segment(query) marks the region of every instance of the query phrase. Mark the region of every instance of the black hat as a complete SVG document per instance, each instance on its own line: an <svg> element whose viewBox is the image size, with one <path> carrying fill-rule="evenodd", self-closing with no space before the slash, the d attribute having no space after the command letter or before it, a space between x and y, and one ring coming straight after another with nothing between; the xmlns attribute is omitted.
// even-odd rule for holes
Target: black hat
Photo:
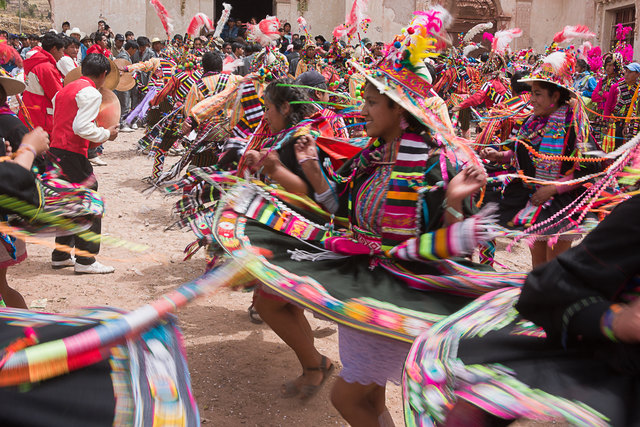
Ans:
<svg viewBox="0 0 640 427"><path fill-rule="evenodd" d="M123 35L118 33L118 34L115 35L115 40L118 41L124 41L125 39L125 37Z"/></svg>

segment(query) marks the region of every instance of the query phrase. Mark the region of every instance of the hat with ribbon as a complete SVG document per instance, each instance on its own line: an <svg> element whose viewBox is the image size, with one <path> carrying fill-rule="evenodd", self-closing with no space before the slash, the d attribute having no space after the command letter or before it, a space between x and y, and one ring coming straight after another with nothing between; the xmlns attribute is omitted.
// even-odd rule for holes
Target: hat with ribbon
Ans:
<svg viewBox="0 0 640 427"><path fill-rule="evenodd" d="M443 7L437 6L425 11L417 11L409 25L402 29L401 34L397 35L392 43L385 46L385 54L381 60L366 66L354 60L349 61L350 64L383 94L389 97L427 126L432 126L434 117L428 112L435 113L449 128L450 124L448 115L443 115L440 107L433 111L434 100L440 100L432 90L432 78L424 62L426 58L436 56L446 48L448 37L446 33L446 27L453 21L451 16Z"/></svg>

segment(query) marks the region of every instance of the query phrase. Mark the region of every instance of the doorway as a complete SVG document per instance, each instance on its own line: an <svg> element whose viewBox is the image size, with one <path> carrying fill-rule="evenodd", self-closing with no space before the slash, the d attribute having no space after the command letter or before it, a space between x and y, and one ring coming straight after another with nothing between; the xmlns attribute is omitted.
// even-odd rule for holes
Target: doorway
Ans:
<svg viewBox="0 0 640 427"><path fill-rule="evenodd" d="M232 6L231 13L231 17L237 20L239 19L244 23L249 22L250 18L255 18L257 22L269 15L273 15L274 6L273 6L274 0L215 0L215 17L214 22L217 22L223 9L222 3L228 3Z"/></svg>

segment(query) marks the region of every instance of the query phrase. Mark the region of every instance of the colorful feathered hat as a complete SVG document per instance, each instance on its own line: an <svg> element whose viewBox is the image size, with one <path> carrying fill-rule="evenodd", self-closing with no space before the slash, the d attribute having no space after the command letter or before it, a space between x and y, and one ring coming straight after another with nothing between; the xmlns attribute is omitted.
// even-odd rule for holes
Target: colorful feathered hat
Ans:
<svg viewBox="0 0 640 427"><path fill-rule="evenodd" d="M438 56L448 45L448 37L445 29L452 23L452 17L444 8L437 6L425 11L414 12L414 17L408 26L402 29L401 34L397 35L392 43L385 46L385 54L381 60L371 64L367 67L354 60L349 61L350 64L382 93L397 103L427 126L433 126L433 113L430 98L434 98L435 93L431 89L432 78L424 62L425 58Z"/></svg>
<svg viewBox="0 0 640 427"><path fill-rule="evenodd" d="M575 72L576 58L572 52L568 51L557 51L548 55L542 59L540 65L533 71L529 77L519 80L521 82L530 82L539 81L552 83L570 91L573 95L573 76Z"/></svg>

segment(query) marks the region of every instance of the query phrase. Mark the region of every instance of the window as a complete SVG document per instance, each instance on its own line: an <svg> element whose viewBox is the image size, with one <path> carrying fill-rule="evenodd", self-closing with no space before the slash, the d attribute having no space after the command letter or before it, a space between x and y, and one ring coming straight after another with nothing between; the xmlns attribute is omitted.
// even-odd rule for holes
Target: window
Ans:
<svg viewBox="0 0 640 427"><path fill-rule="evenodd" d="M626 27L630 27L633 29L629 33L625 39L626 42L632 46L633 46L635 37L636 22L636 11L635 6L632 6L621 9L613 11L612 12L614 18L612 27L611 32L611 48L613 48L617 42L616 33L616 28L619 23Z"/></svg>

